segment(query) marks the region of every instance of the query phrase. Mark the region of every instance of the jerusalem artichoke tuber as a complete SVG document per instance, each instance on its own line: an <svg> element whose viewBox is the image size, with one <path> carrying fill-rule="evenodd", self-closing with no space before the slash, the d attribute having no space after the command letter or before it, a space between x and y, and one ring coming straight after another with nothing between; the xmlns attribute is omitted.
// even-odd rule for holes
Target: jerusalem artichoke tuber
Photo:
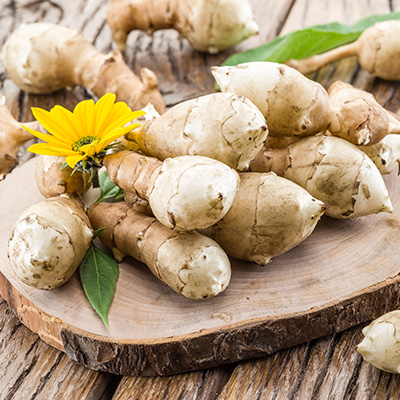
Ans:
<svg viewBox="0 0 400 400"><path fill-rule="evenodd" d="M239 190L232 206L223 219L212 227L203 231L212 238L230 255L240 259L254 262L261 265L266 265L272 257L280 255L296 246L310 235L326 208L322 202L314 198L305 190L291 181L277 176L273 173L241 173Z"/></svg>
<svg viewBox="0 0 400 400"><path fill-rule="evenodd" d="M251 165L251 170L257 172L266 172L271 171L296 183L308 191L311 195L325 203L327 207L326 215L336 218L344 219L372 214L380 212L392 212L392 207L385 184L379 171L366 154L347 141L336 137L326 136L314 136L308 138L304 138L282 149L265 149Z"/></svg>
<svg viewBox="0 0 400 400"><path fill-rule="evenodd" d="M137 212L126 203L100 203L89 208L88 214L95 230L101 227L107 228L99 235L102 242L111 250L118 261L129 255L146 264L154 275L175 291L190 299L205 299L213 297L225 290L231 278L230 263L228 258L221 248L211 239L198 233L192 232L175 232L160 224L156 219Z"/></svg>
<svg viewBox="0 0 400 400"><path fill-rule="evenodd" d="M304 74L308 74L316 71L326 65L342 58L356 55L358 56L361 67L371 74L386 80L400 80L400 66L398 62L400 58L400 21L396 20L387 20L389 21L380 22L365 30L355 42L336 48L325 53L301 60L290 60L286 63Z"/></svg>
<svg viewBox="0 0 400 400"><path fill-rule="evenodd" d="M8 254L11 266L18 277L25 283L36 288L48 290L56 288L66 282L73 274L81 262L87 251L91 242L93 234L88 218L80 204L76 200L64 196L48 199L30 207L22 213L12 231L9 241L9 249Z"/></svg>
<svg viewBox="0 0 400 400"><path fill-rule="evenodd" d="M126 134L125 138L136 143L142 152L163 160L169 157L174 157L184 155L197 155L210 157L223 162L233 168L245 171L261 149L268 135L267 125L264 117L252 102L241 96L229 93L215 93L183 102L173 107L160 117L143 123L139 128Z"/></svg>
<svg viewBox="0 0 400 400"><path fill-rule="evenodd" d="M117 96L117 100L126 102L131 109L138 109L151 102L160 113L165 112L165 105L158 88L157 78L153 72L143 67L141 73L142 82L124 62L120 53L114 51L106 55L99 53L82 35L78 30L72 30L65 27L49 23L32 23L22 25L10 35L3 47L1 53L1 58L9 76L21 89L31 93L41 94L50 93L65 87L72 87L76 85L83 85L90 89L97 97L113 91Z"/></svg>
<svg viewBox="0 0 400 400"><path fill-rule="evenodd" d="M111 180L122 189L135 192L141 197L148 200L155 216L163 225L178 230L193 230L207 227L215 223L224 216L232 204L238 188L239 176L235 171L222 163L202 156L185 156L167 159L164 162L129 151L122 151L117 153L106 156L103 161Z"/></svg>
<svg viewBox="0 0 400 400"><path fill-rule="evenodd" d="M310 136L325 130L332 124L337 123L336 118L331 109L328 94L321 85L308 79L297 71L285 65L269 62L251 62L231 67L211 67L212 73L222 91L234 93L244 96L254 103L261 111L268 123L269 135L274 136Z"/></svg>
<svg viewBox="0 0 400 400"><path fill-rule="evenodd" d="M126 47L127 34L131 31L137 29L144 30L150 33L158 29L175 28L184 38L185 36L196 50L216 53L233 46L250 36L258 33L258 26L254 19L251 6L248 0L183 0L179 1L173 0L160 0L156 1L142 0L111 0L108 11L107 21L111 29L113 38L122 52Z"/></svg>
<svg viewBox="0 0 400 400"><path fill-rule="evenodd" d="M76 171L72 174L72 169L68 166L62 168L66 158L55 156L50 156L40 155L37 159L35 170L35 178L37 186L42 195L47 198L66 194L82 196L88 191L91 186L90 177L90 173L86 172Z"/></svg>
<svg viewBox="0 0 400 400"><path fill-rule="evenodd" d="M343 138L357 145L372 145L377 143L389 134L400 134L400 121L396 118L379 104L371 93L358 89L347 83L339 81L337 81L329 87L328 92L330 98L331 104L334 109L339 121L339 125L329 129L332 134Z"/></svg>

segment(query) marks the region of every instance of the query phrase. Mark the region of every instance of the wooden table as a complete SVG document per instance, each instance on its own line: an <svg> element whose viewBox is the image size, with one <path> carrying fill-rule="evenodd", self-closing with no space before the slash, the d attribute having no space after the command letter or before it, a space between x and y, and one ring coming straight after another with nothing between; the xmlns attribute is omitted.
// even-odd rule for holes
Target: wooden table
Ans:
<svg viewBox="0 0 400 400"><path fill-rule="evenodd" d="M3 299L0 303L0 399L111 399L115 400L132 399L310 399L400 399L400 377L379 371L363 361L354 348L362 339L361 326L275 353L271 356L201 371L167 377L144 378L140 377L124 377L92 371L74 363L64 354L46 344L18 321L9 309L7 304ZM161 91L169 107L180 101L213 91L214 80L207 71L209 66L220 64L233 50L214 56L196 53L185 40L179 40L177 32L161 31L151 37L137 31L130 34L125 58L129 66L137 72L144 65L158 73ZM350 23L372 14L400 11L400 0L251 0L261 30L260 34L237 46L236 51L248 48L294 30L308 26L336 21ZM0 0L0 43L4 42L9 33L21 23L38 21L55 22L82 30L84 36L104 53L112 48L110 32L105 20L108 0L54 0L50 1L22 0ZM381 104L395 113L400 114L400 94L399 83L387 82L373 78L360 69L355 58L350 58L324 68L314 78L326 87L333 81L340 79L372 92ZM19 121L31 120L30 106L38 106L48 109L57 104L72 105L90 95L84 88L60 91L50 96L33 96L20 91L8 78L0 64L1 91L7 98L7 106ZM21 163L30 156L25 152L21 152Z"/></svg>

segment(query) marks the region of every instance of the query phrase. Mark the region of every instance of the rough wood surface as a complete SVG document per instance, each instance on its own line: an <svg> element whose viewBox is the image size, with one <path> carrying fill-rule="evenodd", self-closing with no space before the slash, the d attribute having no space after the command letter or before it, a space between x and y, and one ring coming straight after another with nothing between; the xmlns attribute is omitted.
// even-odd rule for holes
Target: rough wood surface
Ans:
<svg viewBox="0 0 400 400"><path fill-rule="evenodd" d="M269 399L348 399L397 399L400 395L400 377L381 372L363 362L354 350L355 344L361 340L361 327L355 327L345 332L328 336L258 360L239 363L230 375L231 369L235 365L164 378L123 378L115 394L115 399L132 398L178 398L182 399L205 398L213 399L223 390L217 399L252 398ZM158 73L162 82L161 88L168 105L212 90L213 82L201 67L219 63L227 55L205 56L191 50L187 42L178 38L173 32L159 32L152 38L143 33L133 32L129 37L126 61L136 71L143 66L148 66ZM261 28L260 38L252 38L239 47L254 45L279 33L284 33L306 26L333 21L350 22L371 14L400 10L399 0L349 1L294 0L278 2L252 0L253 5L257 8L256 16ZM104 22L107 1L56 0L39 2L26 0L9 1L0 0L0 44L4 41L9 32L20 23L41 20L63 23L68 26L81 28L86 37L101 51L108 51L112 47L108 30ZM393 111L399 113L400 98L398 84L375 80L359 68L356 60L351 58L326 67L312 77L326 86L334 80L341 79L373 92L380 102ZM70 108L78 101L90 95L85 89L78 88L71 92L62 91L52 96L33 96L22 93L6 77L0 64L0 77L2 92L7 95L7 104L15 116L24 121L31 120L30 107L34 105L48 109L55 104L63 104ZM89 380L72 374L73 378L66 383L65 390L75 389L76 395L82 383ZM31 391L25 398L45 398L48 377L44 376L40 382L42 386L40 396ZM52 385L62 385L65 379L64 367L52 375ZM16 396L10 391L11 386L3 383L1 398L21 398L20 391ZM26 363L22 358L15 358L15 365L23 371ZM103 377L108 383L108 375L93 372L99 382ZM12 318L2 305L0 312L8 320ZM112 384L104 398L110 398L114 389ZM21 326L26 331L26 335L37 341L37 337ZM21 346L21 342L10 340L11 346ZM62 359L70 362L64 355L52 349ZM383 301L377 297L372 304L378 305ZM393 287L394 298L397 302L397 287ZM99 398L100 391L93 390L97 394L89 398ZM5 356L12 350L2 347ZM86 398L73 395L71 390L69 398ZM30 156L25 153L22 158L24 162Z"/></svg>

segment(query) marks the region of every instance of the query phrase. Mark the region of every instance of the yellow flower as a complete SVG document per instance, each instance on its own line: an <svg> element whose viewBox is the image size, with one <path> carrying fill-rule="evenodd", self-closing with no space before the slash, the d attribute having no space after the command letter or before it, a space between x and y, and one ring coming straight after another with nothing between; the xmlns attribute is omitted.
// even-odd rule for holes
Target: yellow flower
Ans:
<svg viewBox="0 0 400 400"><path fill-rule="evenodd" d="M100 98L95 104L93 100L85 100L77 104L73 113L61 106L55 106L49 112L39 108L32 108L33 115L50 134L41 133L24 126L23 127L35 136L45 142L32 145L27 149L34 153L45 155L52 155L66 157L66 163L73 169L80 160L85 170L86 160L92 160L97 164L109 148L109 144L141 124L124 125L146 113L142 111L132 111L124 102L115 102L116 94L108 93Z"/></svg>

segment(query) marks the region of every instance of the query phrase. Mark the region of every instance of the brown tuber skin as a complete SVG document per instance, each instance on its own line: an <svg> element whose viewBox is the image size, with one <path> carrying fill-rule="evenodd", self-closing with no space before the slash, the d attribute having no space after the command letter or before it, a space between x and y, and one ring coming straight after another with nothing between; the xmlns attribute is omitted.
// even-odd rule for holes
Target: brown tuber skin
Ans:
<svg viewBox="0 0 400 400"><path fill-rule="evenodd" d="M42 195L47 198L59 196L63 194L75 195L79 197L84 195L91 188L90 173L84 173L76 170L72 175L72 169L68 166L63 169L62 168L66 158L55 156L50 156L40 155L37 159L35 169L35 178L37 186Z"/></svg>
<svg viewBox="0 0 400 400"><path fill-rule="evenodd" d="M9 76L21 89L31 93L40 94L50 93L66 87L82 85L92 90L95 95L99 97L109 92L115 93L118 101L124 101L131 109L139 109L150 103L162 114L165 110L165 103L159 91L157 78L153 72L143 67L141 73L141 81L126 64L119 52L114 51L106 55L99 53L82 35L78 30L74 30L51 23L32 23L22 25L10 35L3 47L1 54L1 58Z"/></svg>
<svg viewBox="0 0 400 400"><path fill-rule="evenodd" d="M99 236L106 247L113 251L115 257L119 262L128 255L146 264L154 275L175 291L188 298L198 300L211 298L224 291L230 280L231 272L228 258L221 248L211 239L196 232L175 232L160 224L155 218L142 214L131 207L128 203L122 202L118 203L100 203L89 208L88 214L94 230L102 227L106 228Z"/></svg>
<svg viewBox="0 0 400 400"><path fill-rule="evenodd" d="M25 142L35 138L17 122L8 110L5 104L5 100L4 96L0 96L0 174L5 174L18 164L17 156L19 149ZM39 122L34 121L24 124L34 130L41 130Z"/></svg>
<svg viewBox="0 0 400 400"><path fill-rule="evenodd" d="M325 53L301 60L289 60L286 64L305 74L309 74L316 71L326 65L342 58L356 55L358 56L361 67L374 76L389 80L400 80L400 66L399 62L400 58L400 21L396 20L390 20L378 23L373 26L365 30L355 42L336 48Z"/></svg>
<svg viewBox="0 0 400 400"><path fill-rule="evenodd" d="M396 118L379 104L371 93L356 88L351 85L341 81L337 81L329 87L328 92L331 102L332 107L334 108L339 121L339 127L329 129L332 134L347 140L357 145L373 145L379 142L385 137L390 134L400 134L400 121Z"/></svg>
<svg viewBox="0 0 400 400"><path fill-rule="evenodd" d="M196 50L216 53L233 46L250 36L258 33L258 26L254 19L250 3L246 0L199 0L195 1L187 0L111 0L109 6L107 20L111 30L113 38L121 51L125 51L127 35L130 31L137 29L146 31L150 34L156 30L172 28L177 30L182 36L187 38Z"/></svg>

